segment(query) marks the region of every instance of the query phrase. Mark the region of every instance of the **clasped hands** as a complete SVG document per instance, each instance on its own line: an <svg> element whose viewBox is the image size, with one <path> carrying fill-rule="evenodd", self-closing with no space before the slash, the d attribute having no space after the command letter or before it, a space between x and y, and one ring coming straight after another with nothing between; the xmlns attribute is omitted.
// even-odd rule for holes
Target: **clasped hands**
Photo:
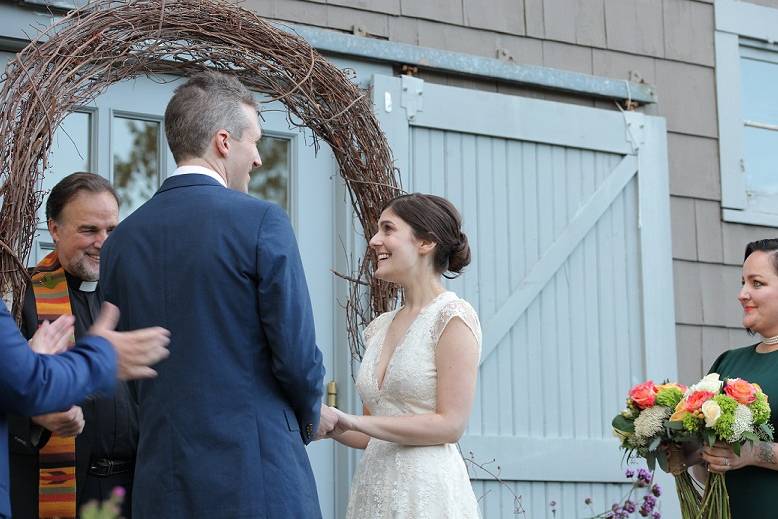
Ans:
<svg viewBox="0 0 778 519"><path fill-rule="evenodd" d="M668 464L671 473L677 474L695 465L701 464L711 472L722 473L754 464L756 446L748 443L742 446L740 455L735 454L731 447L725 443L719 441L712 446L706 445L700 447L689 444L685 444L683 449L667 449Z"/></svg>
<svg viewBox="0 0 778 519"><path fill-rule="evenodd" d="M326 438L331 438L348 431L356 429L355 417L345 413L336 408L322 404L321 409L319 425L315 439L318 440Z"/></svg>

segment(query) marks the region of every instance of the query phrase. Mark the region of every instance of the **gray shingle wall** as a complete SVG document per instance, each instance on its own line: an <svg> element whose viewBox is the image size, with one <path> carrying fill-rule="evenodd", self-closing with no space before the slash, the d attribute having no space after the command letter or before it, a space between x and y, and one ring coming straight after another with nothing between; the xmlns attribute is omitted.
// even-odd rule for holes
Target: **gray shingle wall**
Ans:
<svg viewBox="0 0 778 519"><path fill-rule="evenodd" d="M500 56L525 64L542 65L620 79L643 80L656 86L660 102L643 110L667 118L679 370L681 381L689 383L699 377L725 348L753 341L740 327L741 312L735 297L740 283L740 265L745 244L754 239L778 235L777 229L725 223L721 221L721 192L718 153L718 131L714 69L714 1L710 0L269 0L248 0L247 5L263 16L326 28L350 31L358 28L378 38L494 58ZM424 80L455 86L577 103L613 109L613 104L569 95L553 94L492 81L466 79L421 71ZM778 8L778 0L749 0L757 4Z"/></svg>

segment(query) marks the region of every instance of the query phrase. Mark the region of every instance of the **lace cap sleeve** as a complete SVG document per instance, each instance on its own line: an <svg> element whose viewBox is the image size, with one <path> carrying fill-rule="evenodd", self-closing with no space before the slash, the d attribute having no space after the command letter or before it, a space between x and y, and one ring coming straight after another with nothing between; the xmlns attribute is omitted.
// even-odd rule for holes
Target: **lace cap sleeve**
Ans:
<svg viewBox="0 0 778 519"><path fill-rule="evenodd" d="M476 339L480 355L482 340L482 333L479 318L473 307L466 301L459 298L444 305L438 314L432 330L432 337L435 344L436 344L449 322L456 317L460 318L471 331Z"/></svg>

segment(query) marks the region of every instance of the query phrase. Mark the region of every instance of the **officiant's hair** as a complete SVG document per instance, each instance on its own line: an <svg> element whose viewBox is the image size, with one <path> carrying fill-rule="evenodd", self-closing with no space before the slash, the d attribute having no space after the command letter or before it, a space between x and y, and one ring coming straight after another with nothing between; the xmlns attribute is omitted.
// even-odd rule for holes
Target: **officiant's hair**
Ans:
<svg viewBox="0 0 778 519"><path fill-rule="evenodd" d="M46 221L51 220L58 221L61 213L66 205L81 192L85 191L96 194L106 192L111 194L120 206L120 202L118 196L110 181L103 177L93 173L87 172L75 172L65 177L56 184L52 189L47 200L45 208Z"/></svg>
<svg viewBox="0 0 778 519"><path fill-rule="evenodd" d="M769 253L771 257L770 259L774 270L778 275L778 238L771 239L764 239L755 241L748 243L745 250L744 261L755 251L761 251Z"/></svg>
<svg viewBox="0 0 778 519"><path fill-rule="evenodd" d="M416 238L433 241L436 245L433 261L433 265L437 273L442 274L448 271L456 275L445 277L454 278L471 262L471 253L466 234L462 230L462 217L454 205L446 199L435 195L415 193L398 196L386 204L382 210L390 209L411 227Z"/></svg>
<svg viewBox="0 0 778 519"><path fill-rule="evenodd" d="M177 87L173 96L167 105L164 118L166 135L171 152L176 162L200 157L204 155L213 136L219 129L226 129L235 139L240 139L243 131L250 125L241 106L246 105L256 109L257 105L253 93L234 76L214 71L205 71L190 77L187 82Z"/></svg>

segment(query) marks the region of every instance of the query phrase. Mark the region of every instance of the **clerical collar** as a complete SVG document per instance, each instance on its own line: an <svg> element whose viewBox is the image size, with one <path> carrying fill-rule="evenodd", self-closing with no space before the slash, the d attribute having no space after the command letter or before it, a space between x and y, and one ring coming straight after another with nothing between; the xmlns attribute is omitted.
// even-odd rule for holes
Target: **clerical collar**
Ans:
<svg viewBox="0 0 778 519"><path fill-rule="evenodd" d="M77 290L81 292L95 292L97 287L98 281L85 281L78 278L74 276L67 272L65 272L68 285L71 290Z"/></svg>

